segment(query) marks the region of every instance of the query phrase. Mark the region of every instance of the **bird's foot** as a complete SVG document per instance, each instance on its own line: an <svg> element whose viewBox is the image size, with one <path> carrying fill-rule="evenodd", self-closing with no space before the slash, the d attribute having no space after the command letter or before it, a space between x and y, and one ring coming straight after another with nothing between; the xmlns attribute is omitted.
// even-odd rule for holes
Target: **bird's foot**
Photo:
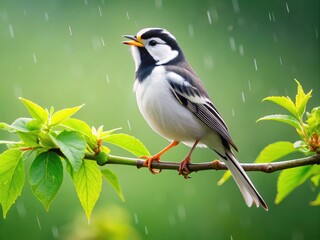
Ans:
<svg viewBox="0 0 320 240"><path fill-rule="evenodd" d="M178 172L179 170L179 175L181 175L186 179L192 178L189 175L191 172L188 167L188 166L190 162L190 158L188 155L180 164L179 168Z"/></svg>
<svg viewBox="0 0 320 240"><path fill-rule="evenodd" d="M152 168L152 162L156 161L158 162L160 161L160 157L157 155L153 155L155 156L143 156L139 157L146 160L144 162L143 165L147 167L148 167L148 168L152 174L158 174L161 172L161 168L160 170L155 170L157 169Z"/></svg>

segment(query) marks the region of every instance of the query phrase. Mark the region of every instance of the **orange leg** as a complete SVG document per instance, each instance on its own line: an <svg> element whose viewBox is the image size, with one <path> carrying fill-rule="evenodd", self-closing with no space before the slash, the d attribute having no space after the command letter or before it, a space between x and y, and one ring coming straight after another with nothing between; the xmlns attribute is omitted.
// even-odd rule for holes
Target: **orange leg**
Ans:
<svg viewBox="0 0 320 240"><path fill-rule="evenodd" d="M188 164L189 164L191 159L191 155L193 151L197 145L199 141L200 140L196 140L196 141L189 152L185 159L180 163L179 170L179 175L183 175L185 179L189 178L191 178L187 176L191 173L189 169L188 168Z"/></svg>
<svg viewBox="0 0 320 240"><path fill-rule="evenodd" d="M160 157L166 152L175 146L179 144L179 141L172 141L169 145L158 153L152 156L146 157L148 156L143 156L140 158L146 158L145 163L144 161L144 166L147 166L151 172L151 173L156 174L161 172L159 171L157 171L152 168L151 167L152 162L155 161L160 161Z"/></svg>

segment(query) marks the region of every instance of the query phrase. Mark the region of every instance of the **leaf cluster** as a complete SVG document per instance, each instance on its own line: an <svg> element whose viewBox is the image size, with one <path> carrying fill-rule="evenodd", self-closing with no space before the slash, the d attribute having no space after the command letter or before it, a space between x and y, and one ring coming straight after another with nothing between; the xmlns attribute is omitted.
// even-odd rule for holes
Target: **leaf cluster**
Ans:
<svg viewBox="0 0 320 240"><path fill-rule="evenodd" d="M257 122L264 121L275 121L284 123L294 128L299 138L295 142L285 141L280 141L267 145L259 154L255 161L257 163L268 163L276 161L291 153L298 152L305 155L309 155L320 154L320 107L313 108L310 113L306 112L306 106L311 97L312 90L307 93L305 93L300 83L296 79L297 86L297 93L294 102L289 96L270 96L263 99L263 101L270 101L280 106L289 112L289 114L276 114L265 116L257 120ZM320 181L320 165L309 166L309 165L296 168L282 170L280 173L277 184L277 193L275 201L278 204L296 188L305 182L310 179L314 186L318 188ZM227 181L231 176L230 171L226 171L217 184L221 185ZM320 205L320 192L316 199L309 204L314 205Z"/></svg>
<svg viewBox="0 0 320 240"><path fill-rule="evenodd" d="M275 121L284 123L294 128L297 135L297 139L295 142L285 141L280 141L270 144L263 149L258 156L255 162L260 163L273 162L291 153L298 152L307 155L320 154L320 107L313 108L310 112L306 112L306 106L311 97L312 91L311 89L308 93L305 93L300 83L296 80L297 86L297 92L294 102L289 96L271 96L267 97L262 101L269 101L278 105L287 110L288 114L275 114L262 117L257 121ZM277 184L277 193L275 201L278 204L296 188L305 182L306 182L309 178L316 188L319 186L320 174L320 166L315 165L313 166L305 166L297 168L284 170L280 172ZM311 202L311 205L320 205L320 194L319 192L317 199Z"/></svg>
<svg viewBox="0 0 320 240"><path fill-rule="evenodd" d="M30 168L27 174L28 181L32 189L34 195L43 205L46 210L48 210L54 198L58 192L63 181L64 171L67 171L73 181L76 193L89 221L93 209L100 195L102 188L102 179L106 179L124 202L124 199L117 176L109 169L101 169L98 165L99 161L106 162L109 156L110 150L104 143L109 143L120 147L128 151L137 156L146 155L150 155L148 151L140 141L133 137L126 134L119 133L115 133L116 129L104 131L102 126L98 128L91 127L85 122L72 116L81 109L83 105L71 108L67 108L57 111L52 107L48 110L29 100L20 98L30 114L29 118L18 118L11 124L0 122L0 129L17 136L18 141L14 141L0 140L0 144L6 144L7 150L0 154L0 204L2 207L4 219L10 208L21 194L25 183L26 174L24 165L25 161L32 161ZM95 162L89 159L95 159Z"/></svg>

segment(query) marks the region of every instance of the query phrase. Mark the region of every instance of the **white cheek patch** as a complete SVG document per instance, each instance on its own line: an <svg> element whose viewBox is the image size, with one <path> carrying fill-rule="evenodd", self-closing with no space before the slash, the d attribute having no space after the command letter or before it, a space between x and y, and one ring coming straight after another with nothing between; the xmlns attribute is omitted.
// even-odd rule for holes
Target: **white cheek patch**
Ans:
<svg viewBox="0 0 320 240"><path fill-rule="evenodd" d="M169 46L165 44L161 43L154 46L149 46L147 45L146 47L149 53L154 59L156 61L156 65L160 65L165 64L176 58L178 56L179 52L175 50L172 50L170 46Z"/></svg>

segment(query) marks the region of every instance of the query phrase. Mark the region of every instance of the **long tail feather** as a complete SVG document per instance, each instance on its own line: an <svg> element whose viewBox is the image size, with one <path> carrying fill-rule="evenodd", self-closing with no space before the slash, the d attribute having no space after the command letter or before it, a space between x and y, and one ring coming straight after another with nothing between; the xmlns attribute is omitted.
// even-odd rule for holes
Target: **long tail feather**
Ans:
<svg viewBox="0 0 320 240"><path fill-rule="evenodd" d="M267 205L252 183L245 171L243 169L234 155L231 150L227 149L226 150L226 154L227 158L223 160L230 171L242 194L245 200L246 204L250 207L251 207L253 203L258 207L261 205L266 211L268 210L268 206Z"/></svg>

